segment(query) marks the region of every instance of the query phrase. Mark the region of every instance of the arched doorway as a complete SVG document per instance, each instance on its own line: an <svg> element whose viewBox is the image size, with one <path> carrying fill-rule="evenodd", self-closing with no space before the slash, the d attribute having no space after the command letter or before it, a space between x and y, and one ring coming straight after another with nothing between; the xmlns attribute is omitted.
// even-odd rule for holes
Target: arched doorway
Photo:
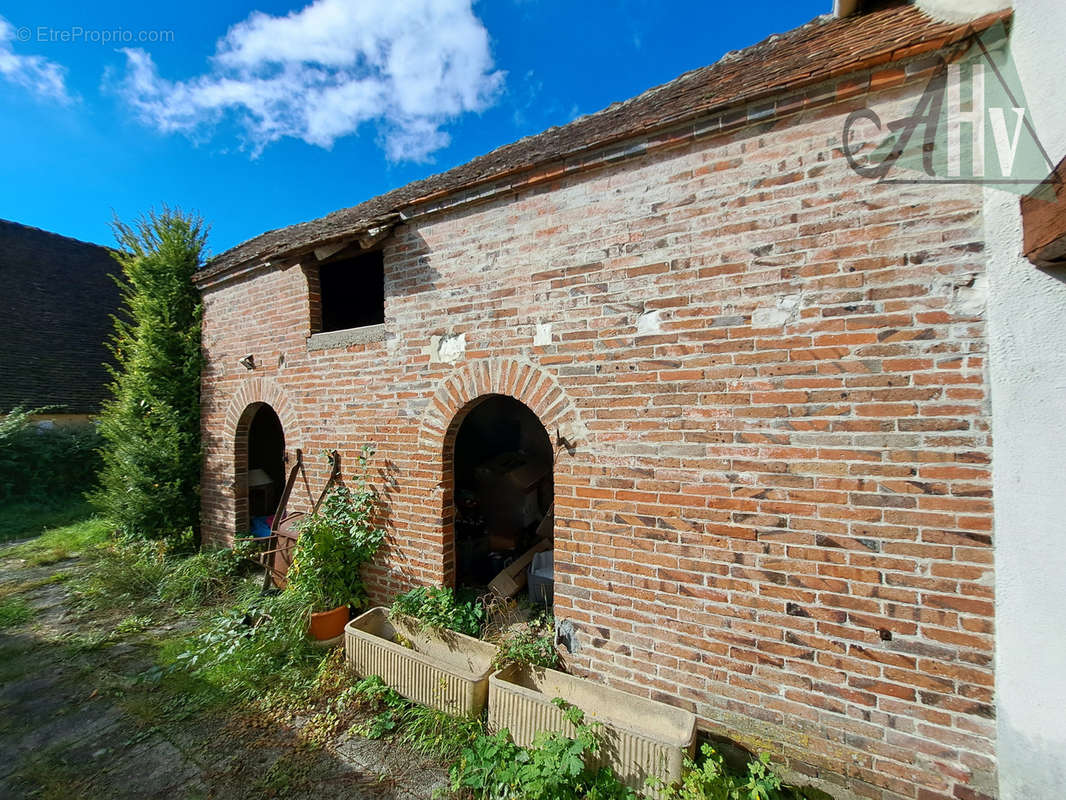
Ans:
<svg viewBox="0 0 1066 800"><path fill-rule="evenodd" d="M554 496L553 453L550 437L536 414L520 401L506 395L492 394L479 397L465 409L454 440L451 465L453 478L455 581L457 587L485 587L504 569L535 547L545 550L553 534L551 515Z"/></svg>
<svg viewBox="0 0 1066 800"><path fill-rule="evenodd" d="M238 520L241 531L251 531L256 535L263 535L267 532L281 496L285 481L285 434L280 419L272 407L265 403L256 403L245 412L252 415L247 425L246 442L247 457L243 476L247 487L247 495L243 518Z"/></svg>

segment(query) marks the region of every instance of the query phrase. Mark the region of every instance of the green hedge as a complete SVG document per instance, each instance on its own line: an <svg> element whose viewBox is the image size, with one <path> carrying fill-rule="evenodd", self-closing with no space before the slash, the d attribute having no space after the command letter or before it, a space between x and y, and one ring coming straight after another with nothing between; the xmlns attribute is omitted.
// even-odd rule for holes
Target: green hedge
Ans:
<svg viewBox="0 0 1066 800"><path fill-rule="evenodd" d="M39 499L49 501L80 494L94 487L100 464L99 449L101 441L96 425L90 423L74 426L41 427L32 417L46 410L17 407L0 420L0 499L6 501Z"/></svg>

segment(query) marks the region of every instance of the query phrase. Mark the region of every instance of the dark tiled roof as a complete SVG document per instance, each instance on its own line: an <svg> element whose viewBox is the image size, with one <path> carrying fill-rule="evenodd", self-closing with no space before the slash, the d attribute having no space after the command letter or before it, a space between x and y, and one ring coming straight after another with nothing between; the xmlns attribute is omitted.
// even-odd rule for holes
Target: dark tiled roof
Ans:
<svg viewBox="0 0 1066 800"><path fill-rule="evenodd" d="M104 344L113 329L109 315L117 312L120 302L119 289L109 277L120 269L107 248L0 219L0 276L3 288L0 311L3 320L0 347L0 414L21 403L32 406L63 405L65 413L96 413L104 396L109 376L102 364L110 355Z"/></svg>
<svg viewBox="0 0 1066 800"><path fill-rule="evenodd" d="M870 12L843 18L819 17L806 25L726 56L713 65L686 73L673 81L591 115L497 149L451 170L414 182L353 207L340 210L320 218L264 233L217 256L197 275L198 282L241 265L293 255L320 244L362 232L376 220L427 199L433 199L590 150L713 113L718 110L805 87L854 72L943 48L1010 16L1009 11L992 14L965 25L937 21L910 4L891 3Z"/></svg>

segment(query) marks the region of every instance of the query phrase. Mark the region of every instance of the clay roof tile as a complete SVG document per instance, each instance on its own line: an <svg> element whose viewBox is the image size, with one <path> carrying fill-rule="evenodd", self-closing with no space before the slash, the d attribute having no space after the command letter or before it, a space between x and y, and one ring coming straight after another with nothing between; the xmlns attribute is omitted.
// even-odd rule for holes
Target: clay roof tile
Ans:
<svg viewBox="0 0 1066 800"><path fill-rule="evenodd" d="M843 18L820 17L787 33L776 34L746 49L729 52L714 64L685 73L674 80L595 113L504 146L447 171L403 186L353 207L336 211L323 217L261 234L215 257L198 275L197 282L245 265L294 256L320 244L361 233L376 220L424 201L452 194L531 169L550 172L550 164L672 125L706 116L732 106L791 91L840 76L954 44L1011 16L1008 9L962 25L937 21L912 5L893 2L876 10Z"/></svg>

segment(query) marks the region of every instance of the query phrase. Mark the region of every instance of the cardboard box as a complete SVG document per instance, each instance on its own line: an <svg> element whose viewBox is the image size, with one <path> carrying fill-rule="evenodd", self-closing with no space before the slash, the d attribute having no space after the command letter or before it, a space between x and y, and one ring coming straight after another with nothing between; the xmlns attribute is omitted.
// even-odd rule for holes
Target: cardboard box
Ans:
<svg viewBox="0 0 1066 800"><path fill-rule="evenodd" d="M549 539L541 539L525 553L497 575L489 584L489 590L497 596L507 598L514 596L527 586L527 570L532 561L535 554L553 548L553 542Z"/></svg>

